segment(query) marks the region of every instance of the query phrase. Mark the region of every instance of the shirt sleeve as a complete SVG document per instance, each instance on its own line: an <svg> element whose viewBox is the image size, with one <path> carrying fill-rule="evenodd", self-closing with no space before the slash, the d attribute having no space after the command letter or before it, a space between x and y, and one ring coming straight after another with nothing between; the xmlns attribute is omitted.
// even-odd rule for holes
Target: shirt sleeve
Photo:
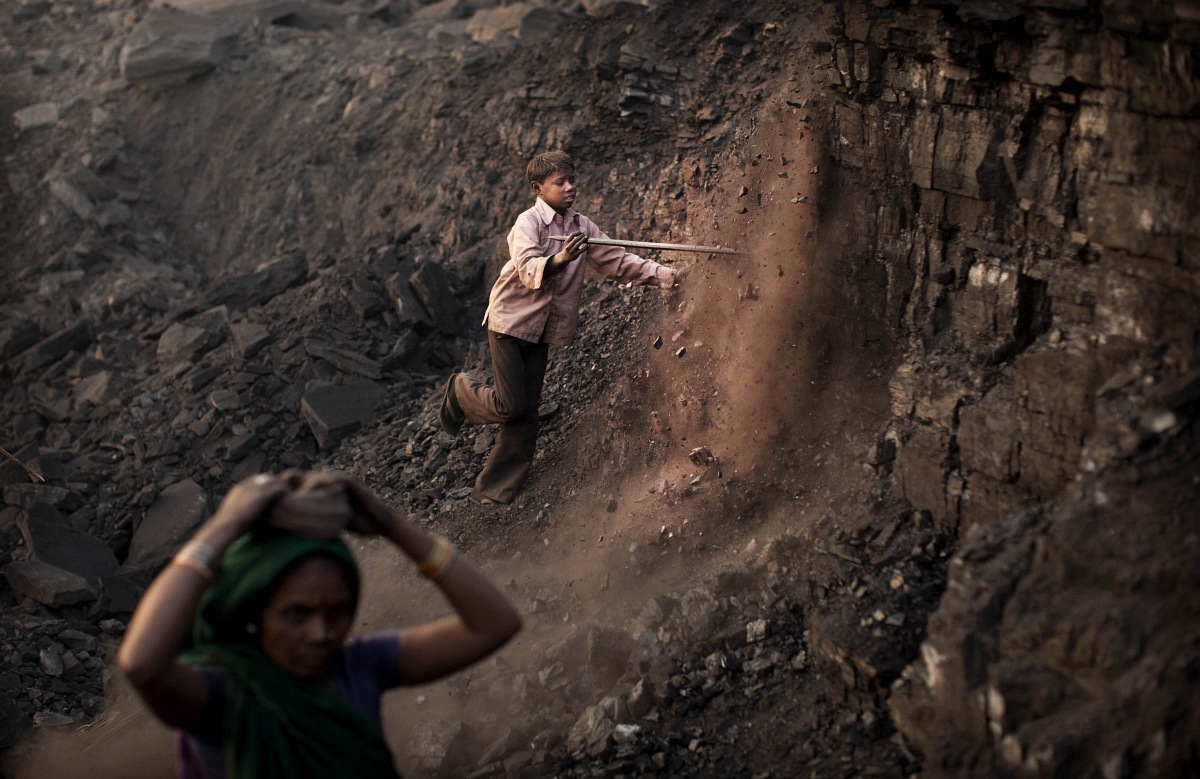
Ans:
<svg viewBox="0 0 1200 779"><path fill-rule="evenodd" d="M356 682L364 684L369 688L384 690L400 685L400 635L398 631L382 631L361 636L350 642L344 650L345 664L350 676L357 677Z"/></svg>
<svg viewBox="0 0 1200 779"><path fill-rule="evenodd" d="M541 288L545 269L549 258L542 250L542 239L540 234L545 228L541 224L536 212L531 209L519 217L508 235L508 244L510 260L513 264L520 282L528 289L537 290Z"/></svg>
<svg viewBox="0 0 1200 779"><path fill-rule="evenodd" d="M619 246L589 244L586 250L585 257L589 265L602 274L618 281L670 289L675 283L675 270L634 254ZM589 219L581 217L581 225L588 238L608 239L606 235Z"/></svg>

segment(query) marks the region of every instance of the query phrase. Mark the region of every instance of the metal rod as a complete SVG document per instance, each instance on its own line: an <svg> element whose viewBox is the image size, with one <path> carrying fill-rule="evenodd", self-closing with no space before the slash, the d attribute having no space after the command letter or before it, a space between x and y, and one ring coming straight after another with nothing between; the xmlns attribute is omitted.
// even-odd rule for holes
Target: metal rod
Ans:
<svg viewBox="0 0 1200 779"><path fill-rule="evenodd" d="M37 482L45 482L45 478L15 457L6 450L0 447L0 453L5 457L25 470L27 474Z"/></svg>
<svg viewBox="0 0 1200 779"><path fill-rule="evenodd" d="M609 239L589 238L586 243L601 245L609 245L633 248L668 250L702 253L713 253L745 255L746 251L728 248L708 246L647 242ZM548 239L561 242L566 241L568 236L552 236Z"/></svg>

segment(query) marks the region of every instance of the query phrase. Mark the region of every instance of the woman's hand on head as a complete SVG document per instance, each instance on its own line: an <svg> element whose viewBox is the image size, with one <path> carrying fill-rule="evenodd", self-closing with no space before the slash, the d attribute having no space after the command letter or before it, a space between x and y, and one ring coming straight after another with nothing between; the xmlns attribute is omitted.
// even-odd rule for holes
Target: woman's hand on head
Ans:
<svg viewBox="0 0 1200 779"><path fill-rule="evenodd" d="M355 519L350 522L349 529L358 533L389 536L398 521L402 521L402 517L373 492L367 485L357 478L347 473L336 473L336 477L344 486L351 506L355 512Z"/></svg>
<svg viewBox="0 0 1200 779"><path fill-rule="evenodd" d="M355 513L341 474L335 471L287 471L281 475L294 489L281 497L270 509L268 520L273 525L298 536L314 539L334 539L348 526L354 529Z"/></svg>
<svg viewBox="0 0 1200 779"><path fill-rule="evenodd" d="M210 533L219 532L228 544L250 529L267 514L272 506L284 495L294 489L285 477L260 474L237 483L224 498L216 511L206 524L206 528Z"/></svg>

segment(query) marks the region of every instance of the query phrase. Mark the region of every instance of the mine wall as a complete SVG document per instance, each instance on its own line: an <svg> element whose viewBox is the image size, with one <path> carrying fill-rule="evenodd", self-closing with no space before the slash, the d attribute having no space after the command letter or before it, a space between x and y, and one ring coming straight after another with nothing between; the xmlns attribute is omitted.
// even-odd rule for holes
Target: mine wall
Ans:
<svg viewBox="0 0 1200 779"><path fill-rule="evenodd" d="M827 89L834 96L829 143L839 189L859 202L859 243L844 256L847 264L882 264L887 274L886 321L904 347L904 358L890 378L892 416L880 447L894 453L889 476L893 490L961 536L946 596L931 620L922 655L892 688L892 713L904 735L924 753L930 775L1177 775L1197 760L1197 651L1196 432L1199 221L1195 165L1200 149L1197 78L1200 9L1189 3L1052 2L877 3L865 13L840 3Z"/></svg>

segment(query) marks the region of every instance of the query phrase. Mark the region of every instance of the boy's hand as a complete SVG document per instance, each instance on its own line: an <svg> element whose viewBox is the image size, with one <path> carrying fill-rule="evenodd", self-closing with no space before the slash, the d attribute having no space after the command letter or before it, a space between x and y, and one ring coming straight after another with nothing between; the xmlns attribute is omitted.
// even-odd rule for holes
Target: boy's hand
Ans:
<svg viewBox="0 0 1200 779"><path fill-rule="evenodd" d="M587 249L587 236L582 232L575 232L568 236L561 251L551 258L547 265L547 270L553 273L558 271L575 260Z"/></svg>

